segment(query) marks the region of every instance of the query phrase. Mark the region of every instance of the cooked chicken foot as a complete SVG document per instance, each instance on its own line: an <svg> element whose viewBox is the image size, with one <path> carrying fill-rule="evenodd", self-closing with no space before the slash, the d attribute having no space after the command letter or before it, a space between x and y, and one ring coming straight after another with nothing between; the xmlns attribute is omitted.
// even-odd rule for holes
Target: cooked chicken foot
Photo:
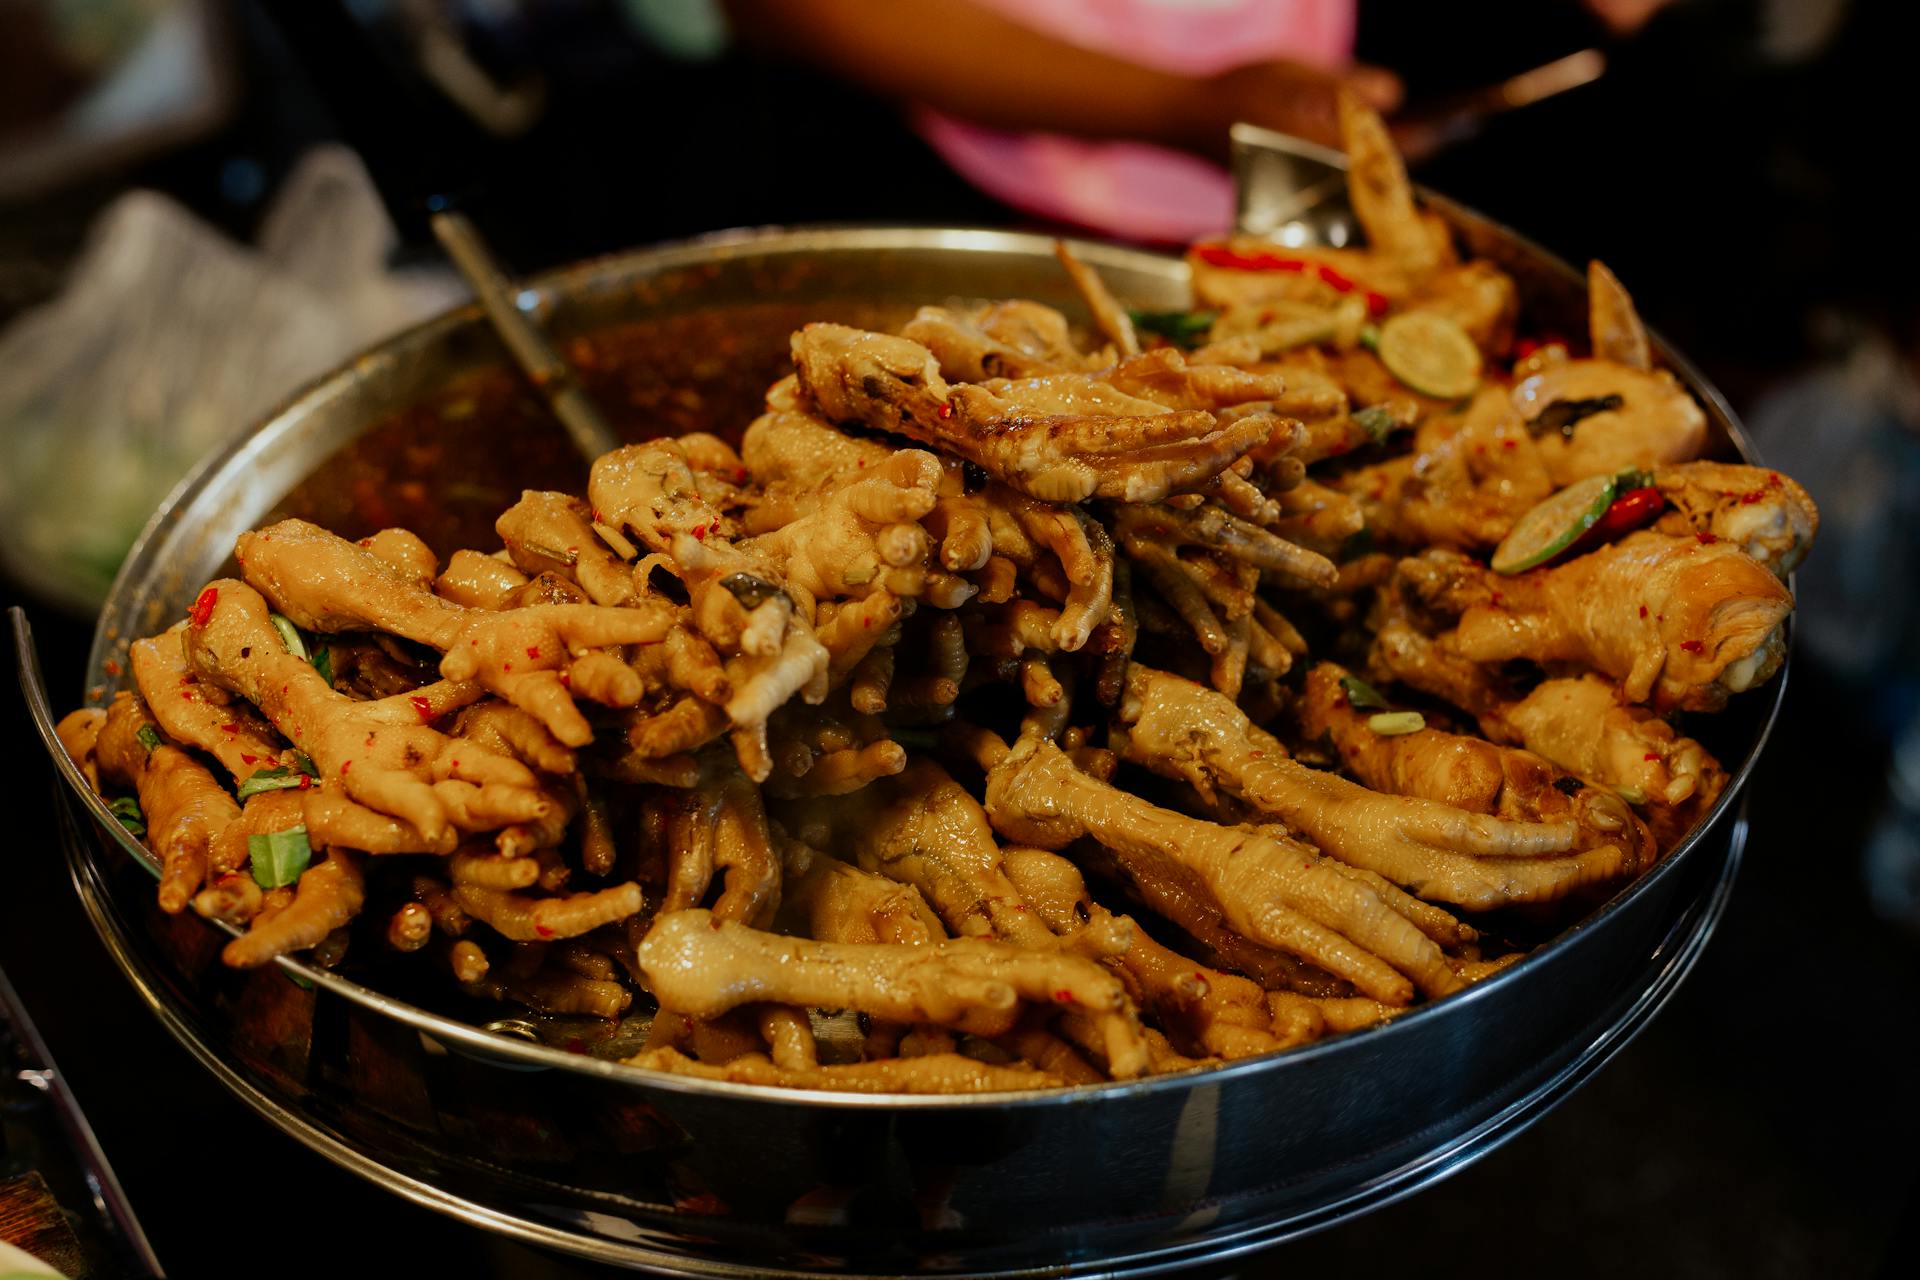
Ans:
<svg viewBox="0 0 1920 1280"><path fill-rule="evenodd" d="M1226 1059L1252 1056L1282 1047L1271 1033L1265 991L1248 979L1202 966L1158 943L1124 917L1115 917L1091 897L1078 867L1058 854L1034 848L1008 849L1005 860L1009 877L1048 928L1063 936L1120 923L1132 932L1131 945L1107 964L1125 975L1135 1000L1153 1013L1162 1026L1177 1030L1183 1051Z"/></svg>
<svg viewBox="0 0 1920 1280"><path fill-rule="evenodd" d="M662 1006L691 1017L711 1019L743 1004L768 1001L811 1008L846 1008L898 1022L934 1024L986 1036L1003 1034L1017 1021L1023 1002L1069 1009L1099 1020L1108 1030L1108 1067L1114 1078L1132 1078L1146 1068L1146 1056L1121 983L1093 961L1058 951L1036 951L975 939L940 942L921 947L827 943L781 937L717 919L703 910L663 913L638 949L637 959Z"/></svg>
<svg viewBox="0 0 1920 1280"><path fill-rule="evenodd" d="M1353 707L1341 685L1347 673L1335 664L1322 662L1309 675L1301 709L1302 730L1312 739L1328 734L1345 768L1373 790L1395 795L1420 797L1465 810L1526 822L1575 822L1575 857L1551 860L1565 878L1536 900L1637 871L1652 863L1657 853L1651 835L1623 799L1609 789L1588 785L1530 751L1497 745L1480 738L1427 727L1410 733L1380 734L1369 727L1369 713Z"/></svg>
<svg viewBox="0 0 1920 1280"><path fill-rule="evenodd" d="M1312 770L1289 758L1279 741L1252 725L1233 703L1200 685L1135 664L1120 714L1126 728L1112 742L1122 758L1193 784L1207 795L1220 786L1262 812L1274 815L1339 861L1377 873L1420 897L1483 910L1549 892L1562 879L1544 856L1570 850L1577 834L1573 822L1520 823L1467 811L1416 797L1383 795L1329 773Z"/></svg>
<svg viewBox="0 0 1920 1280"><path fill-rule="evenodd" d="M354 802L409 823L433 848L450 827L479 832L539 818L549 807L533 773L519 762L436 732L427 722L479 699L478 686L441 683L416 693L362 704L333 691L307 661L286 652L268 618L266 603L250 586L230 579L215 581L203 594L204 618L191 623L186 634L188 661L198 677L253 702L286 737L309 755L325 780L336 781Z"/></svg>
<svg viewBox="0 0 1920 1280"><path fill-rule="evenodd" d="M77 712L63 721L61 740L85 739L78 726L98 720L97 735L92 744L92 758L100 780L134 788L147 823L147 842L161 862L160 906L169 913L180 912L200 889L208 873L210 849L225 828L240 817L240 808L212 774L191 755L160 736L145 703L122 691L104 714L96 710Z"/></svg>
<svg viewBox="0 0 1920 1280"><path fill-rule="evenodd" d="M1173 862L1190 872L1206 889L1234 931L1251 940L1306 958L1380 999L1406 1004L1416 988L1435 996L1458 986L1439 948L1365 886L1317 865L1311 851L1258 834L1222 827L1161 808L1089 777L1051 742L1026 737L988 774L986 810L996 829L1010 839L1057 850L1088 834L1122 861Z"/></svg>
<svg viewBox="0 0 1920 1280"><path fill-rule="evenodd" d="M633 706L645 692L641 679L624 662L598 650L607 646L657 643L673 622L670 609L656 601L620 608L581 604L538 605L494 611L468 609L436 596L367 550L303 521L288 520L239 538L235 552L252 584L297 625L320 631L381 630L403 636L445 653L440 672L451 681L471 680L538 717L561 742L577 748L592 740L592 729L573 701L577 695L615 706Z"/></svg>
<svg viewBox="0 0 1920 1280"><path fill-rule="evenodd" d="M906 436L974 462L1000 481L1046 502L1076 502L1095 496L1123 502L1149 502L1199 486L1268 436L1267 423L1257 418L1222 427L1205 411L1170 411L1079 374L980 384L948 384L929 350L912 341L829 324L809 324L795 335L792 348L801 385L826 417Z"/></svg>

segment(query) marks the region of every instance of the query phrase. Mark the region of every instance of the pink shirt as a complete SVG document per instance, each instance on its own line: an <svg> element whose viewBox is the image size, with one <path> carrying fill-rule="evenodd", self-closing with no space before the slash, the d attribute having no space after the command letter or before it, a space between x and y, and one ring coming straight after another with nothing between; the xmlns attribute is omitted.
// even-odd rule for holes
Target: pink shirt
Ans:
<svg viewBox="0 0 1920 1280"><path fill-rule="evenodd" d="M1134 239L1181 242L1230 229L1233 216L1232 180L1221 167L1186 153L1141 143L1088 141L1048 134L995 131L922 110L916 120L923 135L960 174L991 195L1027 212ZM972 0L1033 29L1080 46L1170 72L1203 77L1252 62L1285 59L1328 67L1342 66L1351 58L1356 0Z"/></svg>

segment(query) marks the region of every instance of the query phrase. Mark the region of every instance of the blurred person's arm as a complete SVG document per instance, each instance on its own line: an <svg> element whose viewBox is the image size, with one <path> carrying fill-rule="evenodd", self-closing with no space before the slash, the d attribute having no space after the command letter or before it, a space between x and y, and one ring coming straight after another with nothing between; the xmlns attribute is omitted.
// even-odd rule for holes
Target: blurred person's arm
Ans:
<svg viewBox="0 0 1920 1280"><path fill-rule="evenodd" d="M1398 104L1400 83L1389 71L1355 66L1336 73L1285 61L1251 64L1209 77L1191 77L1157 70L1056 39L967 0L915 0L911 3L876 3L872 0L725 0L730 22L743 45L761 54L810 62L883 96L991 127L1155 142L1213 154L1226 152L1228 126L1241 119L1326 143L1339 142L1335 92L1344 83L1383 112Z"/></svg>

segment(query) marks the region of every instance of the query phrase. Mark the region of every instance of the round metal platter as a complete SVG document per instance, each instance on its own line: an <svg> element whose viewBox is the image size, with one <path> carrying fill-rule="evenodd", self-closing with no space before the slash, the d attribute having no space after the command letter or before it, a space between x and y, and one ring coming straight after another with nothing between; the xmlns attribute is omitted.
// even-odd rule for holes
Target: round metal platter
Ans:
<svg viewBox="0 0 1920 1280"><path fill-rule="evenodd" d="M1277 1055L1141 1081L1046 1092L955 1098L802 1093L645 1073L612 1060L634 1046L600 1024L547 1019L488 1032L429 990L380 989L293 961L243 974L217 963L224 936L200 919L158 913L147 858L55 749L67 790L69 853L88 912L122 969L172 1033L242 1099L328 1158L403 1195L481 1226L594 1258L685 1275L1113 1274L1164 1269L1267 1245L1381 1205L1443 1177L1531 1123L1617 1052L1684 979L1719 917L1746 836L1735 798L1766 739L1785 677L1694 729L1734 774L1715 812L1658 866L1587 917L1495 977L1385 1024ZM737 233L585 263L533 281L526 299L577 361L591 364L593 335L637 321L706 333L728 359L777 358L794 317L855 319L950 298L1031 297L1080 314L1044 237L978 230L841 229ZM90 685L113 689L128 640L163 629L226 561L237 533L300 505L309 478L352 463L356 441L390 429L395 412L503 382L504 353L473 307L406 332L308 390L186 479L145 530L109 597L90 658ZM1471 251L1516 274L1532 322L1564 330L1585 322L1580 278L1534 246L1462 209L1437 201ZM1088 244L1080 248L1124 301L1150 308L1186 304L1185 266L1156 255ZM512 463L518 435L442 441L437 484ZM1658 353L1704 404L1724 456L1753 456L1723 400L1662 343ZM594 388L620 425L618 397L672 419L645 377ZM53 751L48 703L24 643L22 685ZM407 420L430 438L447 416ZM653 370L655 383L686 375L679 367Z"/></svg>

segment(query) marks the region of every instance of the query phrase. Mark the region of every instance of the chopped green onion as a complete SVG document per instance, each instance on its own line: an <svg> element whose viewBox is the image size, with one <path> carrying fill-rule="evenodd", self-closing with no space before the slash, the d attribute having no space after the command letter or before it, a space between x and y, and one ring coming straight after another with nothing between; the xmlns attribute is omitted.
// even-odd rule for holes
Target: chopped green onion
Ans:
<svg viewBox="0 0 1920 1280"><path fill-rule="evenodd" d="M1377 351L1379 342L1380 331L1377 326L1370 324L1362 328L1359 335L1359 341L1361 345L1370 351Z"/></svg>
<svg viewBox="0 0 1920 1280"><path fill-rule="evenodd" d="M1423 714L1413 711L1377 713L1366 721L1370 730L1383 736L1395 736L1416 732L1426 727Z"/></svg>
<svg viewBox="0 0 1920 1280"><path fill-rule="evenodd" d="M296 750L292 753L294 767L300 772L318 779L319 775L317 768L309 756L303 751Z"/></svg>
<svg viewBox="0 0 1920 1280"><path fill-rule="evenodd" d="M289 619L277 613L270 613L269 618L271 623L282 639L289 653L304 660L309 660L309 653L299 631Z"/></svg>
<svg viewBox="0 0 1920 1280"><path fill-rule="evenodd" d="M1618 795L1632 805L1641 806L1647 804L1647 796L1645 790L1636 786L1626 785L1615 788Z"/></svg>
<svg viewBox="0 0 1920 1280"><path fill-rule="evenodd" d="M1389 710L1390 705L1380 692L1367 682L1357 677L1349 675L1341 677L1339 683L1349 703L1355 708L1377 710Z"/></svg>
<svg viewBox="0 0 1920 1280"><path fill-rule="evenodd" d="M1376 443L1383 443L1400 424L1392 412L1382 406L1372 406L1350 414L1352 421L1366 431Z"/></svg>
<svg viewBox="0 0 1920 1280"><path fill-rule="evenodd" d="M237 791L237 799L243 803L255 795L270 791L295 788L312 784L307 780L310 775L293 768L283 766L256 771L241 783Z"/></svg>
<svg viewBox="0 0 1920 1280"><path fill-rule="evenodd" d="M1652 487L1656 487L1656 479L1652 472L1637 468L1627 468L1617 473L1615 477L1616 492L1623 494L1636 489Z"/></svg>
<svg viewBox="0 0 1920 1280"><path fill-rule="evenodd" d="M1136 329L1156 334L1183 348L1195 347L1205 337L1215 321L1218 313L1213 311L1152 311L1130 310L1129 314Z"/></svg>
<svg viewBox="0 0 1920 1280"><path fill-rule="evenodd" d="M309 980L296 973L283 969L284 976L294 985L300 989L310 991L314 989L314 984Z"/></svg>
<svg viewBox="0 0 1920 1280"><path fill-rule="evenodd" d="M163 744L162 739L156 729L151 724L143 724L136 730L136 739L149 754Z"/></svg>
<svg viewBox="0 0 1920 1280"><path fill-rule="evenodd" d="M145 834L146 828L143 812L136 798L129 796L118 798L108 803L108 808L131 834L137 837Z"/></svg>
<svg viewBox="0 0 1920 1280"><path fill-rule="evenodd" d="M315 651L311 660L313 666L330 688L333 683L333 674L330 647L319 647Z"/></svg>
<svg viewBox="0 0 1920 1280"><path fill-rule="evenodd" d="M310 862L311 852L305 827L298 827L291 830L248 836L248 844L251 872L257 883L265 890L294 884Z"/></svg>

